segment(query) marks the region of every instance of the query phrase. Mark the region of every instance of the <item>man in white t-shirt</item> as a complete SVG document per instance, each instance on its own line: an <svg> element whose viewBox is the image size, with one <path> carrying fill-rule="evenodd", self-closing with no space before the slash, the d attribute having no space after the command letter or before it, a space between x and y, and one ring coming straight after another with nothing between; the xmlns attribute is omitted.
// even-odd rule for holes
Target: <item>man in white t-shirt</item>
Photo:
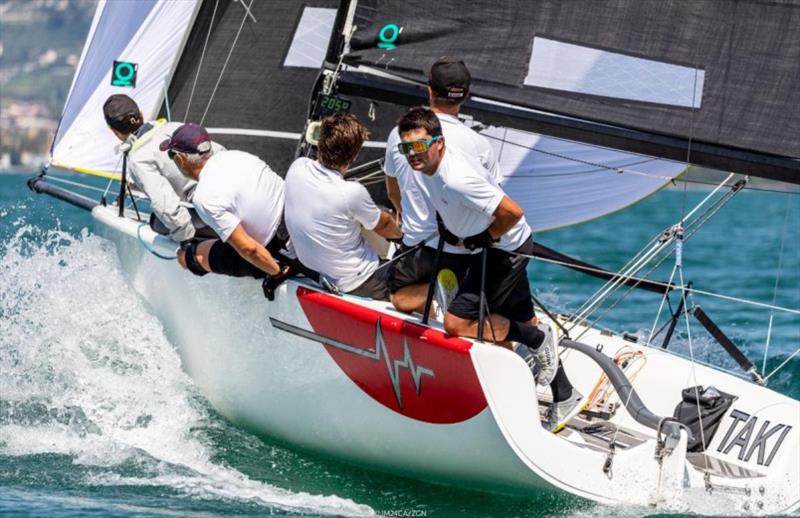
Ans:
<svg viewBox="0 0 800 518"><path fill-rule="evenodd" d="M343 175L357 156L368 132L354 116L347 114L336 114L324 119L321 124L316 161L306 158L299 158L292 165L286 175L286 224L299 260L308 267L317 271L342 292L378 299L388 300L388 289L386 285L387 269L380 267L378 255L361 234L362 227L386 238L395 239L402 237L400 231L391 215L376 206L364 186L356 182L345 181Z"/></svg>
<svg viewBox="0 0 800 518"><path fill-rule="evenodd" d="M284 181L257 157L246 152L229 150L214 152L207 132L203 127L189 123L178 128L171 137L160 144L160 149L172 159L184 175L197 181L193 201L197 213L221 238L186 244L178 253L178 262L185 268L198 275L204 275L209 272L241 277L263 278L269 276L279 277L288 275L288 266L279 264L275 257L281 254L292 254L286 249L288 237L282 225L284 205Z"/></svg>
<svg viewBox="0 0 800 518"><path fill-rule="evenodd" d="M548 325L535 325L535 317L526 267L533 250L532 233L518 204L504 194L492 174L473 157L455 148L448 148L439 119L432 111L421 107L412 109L399 120L398 129L402 140L398 147L427 188L433 206L441 218L440 238L451 244L473 250L482 248L487 255L486 275L483 284L488 313L483 339L518 342L528 347L540 369L537 382L542 385L550 384L554 403L548 411L548 428L557 432L579 407L583 396L571 386L557 357L554 334ZM445 315L444 326L448 334L471 337L477 337L482 278L482 267L471 267L463 280Z"/></svg>
<svg viewBox="0 0 800 518"><path fill-rule="evenodd" d="M457 117L461 106L469 94L470 74L463 61L442 56L431 66L428 73L428 92L430 108L439 119L444 137L449 148L456 148L478 159L484 168L488 170L498 183L501 179L499 166L492 148L487 139L460 121ZM405 157L398 149L400 138L396 126L388 137L384 167L386 178L387 193L402 221L403 241L398 253L406 252L437 231L435 211L430 202L430 195L420 176L413 171ZM438 240L434 238L394 262L390 268L389 281L392 302L398 310L406 312L422 312L429 284L433 271ZM459 280L463 278L471 263L472 252L464 248L445 244L438 269L451 269Z"/></svg>

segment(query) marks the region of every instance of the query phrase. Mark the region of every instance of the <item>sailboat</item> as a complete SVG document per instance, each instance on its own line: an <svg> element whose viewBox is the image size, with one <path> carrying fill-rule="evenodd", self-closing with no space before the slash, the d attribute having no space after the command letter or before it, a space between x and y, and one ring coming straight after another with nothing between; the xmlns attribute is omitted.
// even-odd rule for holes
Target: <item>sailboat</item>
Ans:
<svg viewBox="0 0 800 518"><path fill-rule="evenodd" d="M671 183L693 163L789 183L800 183L796 72L798 6L785 2L740 2L733 7L708 0L685 4L625 1L601 3L513 2L438 3L433 14L430 3L365 1L299 3L209 0L177 2L99 2L53 145L49 168L76 171L108 182L100 196L84 193L47 169L28 182L32 188L91 211L95 232L113 242L129 282L158 316L190 376L212 405L235 424L288 444L362 466L444 484L508 493L563 492L606 504L647 505L661 509L710 513L790 514L800 508L800 403L765 387L762 375L701 309L688 307L680 269L682 243L747 183L726 179L670 228L662 229L620 272L610 272L539 246L538 255L608 280L577 312L562 315L539 304L541 317L559 328L562 360L578 390L590 396L580 413L555 434L541 426L541 413L550 404L548 390L538 388L522 357L490 343L445 335L439 322L397 312L386 302L332 293L309 279L298 277L281 285L273 302L265 300L259 282L211 275L198 278L183 272L174 261L176 243L149 230L145 200L121 181L121 161L99 108L110 93L132 94L147 116L202 123L221 144L258 154L282 174L295 156L313 154L313 123L328 112L351 110L368 122L375 139L349 177L379 190L381 141L405 106L424 102L424 66L443 54L459 55L473 73L472 95L464 109L470 123L496 143L506 191L522 204L535 232L574 224L618 211ZM731 373L670 352L665 343L616 333L595 325L597 312L608 308L621 291L640 288L680 298L679 308L667 317L668 335L691 311L739 363L743 373ZM673 277L666 281L648 278L653 266L673 260Z"/></svg>

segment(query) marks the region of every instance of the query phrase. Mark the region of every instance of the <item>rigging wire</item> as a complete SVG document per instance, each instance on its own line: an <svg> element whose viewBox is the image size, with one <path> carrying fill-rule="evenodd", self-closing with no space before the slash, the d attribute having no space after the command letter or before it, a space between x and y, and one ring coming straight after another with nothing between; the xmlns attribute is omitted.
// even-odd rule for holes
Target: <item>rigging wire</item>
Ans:
<svg viewBox="0 0 800 518"><path fill-rule="evenodd" d="M623 287L627 281L635 279L637 281L599 316L595 319L591 325L596 325L612 310L628 296L644 279L634 277L646 264L659 258L651 268L644 273L645 278L663 263L675 250L667 251L667 247L675 241L676 230L680 229L684 239L688 239L711 217L738 192L741 188L734 188L718 199L697 218L684 228L674 225L654 238L622 268L616 276L611 279L583 304L576 314L571 320L573 329L581 321L599 309L602 303ZM689 214L688 218L692 216L723 186L721 185L701 201ZM586 330L578 338L584 335Z"/></svg>
<svg viewBox="0 0 800 518"><path fill-rule="evenodd" d="M203 115L200 120L199 124L202 125L212 102L220 84L236 44L245 24L245 23L250 16L250 9L254 0L250 0L250 2L246 7L243 0L241 1L242 5L245 9L245 14L240 24L225 60L221 70L204 111Z"/></svg>
<svg viewBox="0 0 800 518"><path fill-rule="evenodd" d="M766 376L765 376L763 380L765 385L768 380L771 377L785 366L796 356L800 353L800 348L798 348L777 367L771 372Z"/></svg>
<svg viewBox="0 0 800 518"><path fill-rule="evenodd" d="M646 280L650 283L668 288L679 288L684 289L688 293L702 295L726 300L787 313L800 315L800 309L789 308L755 301L747 299L723 295L718 293L702 290L695 288L681 287L680 285L663 282L646 278L639 279L631 276L630 280ZM564 266L589 272L602 273L608 273L608 271L602 269L583 266L547 258L511 252L512 254L526 257L533 260Z"/></svg>
<svg viewBox="0 0 800 518"><path fill-rule="evenodd" d="M695 122L695 115L697 110L696 105L697 84L698 74L698 66L695 61L694 71L694 75L692 95L692 107L690 111L689 128L689 132L687 144L687 150L685 163L688 171L691 163L691 155L693 139L693 134ZM684 183L682 206L682 214L685 214L687 202L687 185ZM700 39L698 38L696 42L694 54L695 58L696 58L699 49ZM681 216L681 222L685 221L685 217Z"/></svg>
<svg viewBox="0 0 800 518"><path fill-rule="evenodd" d="M488 139L494 140L502 143L502 145L507 144L531 151L573 162L593 167L599 170L604 170L620 174L624 173L662 179L668 181L672 181L674 177L627 169L631 165L638 165L659 160L652 157L648 159L617 167L585 160L554 152L511 141L483 132L479 133ZM587 172L571 173L569 174L584 174L593 173L599 171L585 171ZM530 175L530 177L544 177L539 175ZM514 177L526 177L524 176L511 175ZM504 128L507 133L508 129Z"/></svg>
<svg viewBox="0 0 800 518"><path fill-rule="evenodd" d="M185 113L184 120L188 120L190 107L192 102L196 87L202 67L208 44L212 30L214 21L219 3L219 0L216 0L209 23L209 27L202 49L200 59L191 90Z"/></svg>
<svg viewBox="0 0 800 518"><path fill-rule="evenodd" d="M775 305L781 276L785 241L788 230L788 225L790 209L790 203L791 199L787 197L786 209L780 247L779 251L778 260L775 283L773 293L773 300L772 304ZM771 310L770 313L766 340L765 344L762 368L762 374L766 372L766 366L774 318L774 310Z"/></svg>
<svg viewBox="0 0 800 518"><path fill-rule="evenodd" d="M651 343L655 335L655 331L665 304L669 302L669 291L665 290L664 294L662 298L650 332L648 336L647 343ZM667 284L671 285L676 273L677 266L673 266L672 272L671 273Z"/></svg>

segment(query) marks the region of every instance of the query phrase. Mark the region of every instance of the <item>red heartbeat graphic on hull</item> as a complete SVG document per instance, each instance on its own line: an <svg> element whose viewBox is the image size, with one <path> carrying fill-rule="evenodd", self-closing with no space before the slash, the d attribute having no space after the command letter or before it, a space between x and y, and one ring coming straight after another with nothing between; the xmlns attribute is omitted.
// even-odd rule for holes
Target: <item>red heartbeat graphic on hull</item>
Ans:
<svg viewBox="0 0 800 518"><path fill-rule="evenodd" d="M332 295L298 287L297 292L298 299L314 331L320 338L329 354L346 375L371 397L392 410L408 417L431 423L447 424L464 421L480 413L487 405L469 354L471 343L465 340L447 337L440 331L432 329L366 308Z"/></svg>

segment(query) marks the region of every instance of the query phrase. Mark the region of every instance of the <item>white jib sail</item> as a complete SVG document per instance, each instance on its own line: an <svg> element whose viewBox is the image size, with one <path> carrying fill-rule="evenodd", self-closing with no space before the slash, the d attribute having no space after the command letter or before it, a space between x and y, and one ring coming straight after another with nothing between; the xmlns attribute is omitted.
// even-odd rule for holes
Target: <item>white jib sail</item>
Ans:
<svg viewBox="0 0 800 518"><path fill-rule="evenodd" d="M54 140L50 164L55 167L115 174L120 170L121 158L113 151L118 141L107 127L102 112L102 106L109 95L123 93L132 97L141 108L147 120L156 116L163 100L165 92L187 38L200 4L199 0L188 0L177 2L166 0L140 0L135 2L103 1L99 3ZM112 86L112 69L115 61L134 63L137 67L135 86Z"/></svg>

